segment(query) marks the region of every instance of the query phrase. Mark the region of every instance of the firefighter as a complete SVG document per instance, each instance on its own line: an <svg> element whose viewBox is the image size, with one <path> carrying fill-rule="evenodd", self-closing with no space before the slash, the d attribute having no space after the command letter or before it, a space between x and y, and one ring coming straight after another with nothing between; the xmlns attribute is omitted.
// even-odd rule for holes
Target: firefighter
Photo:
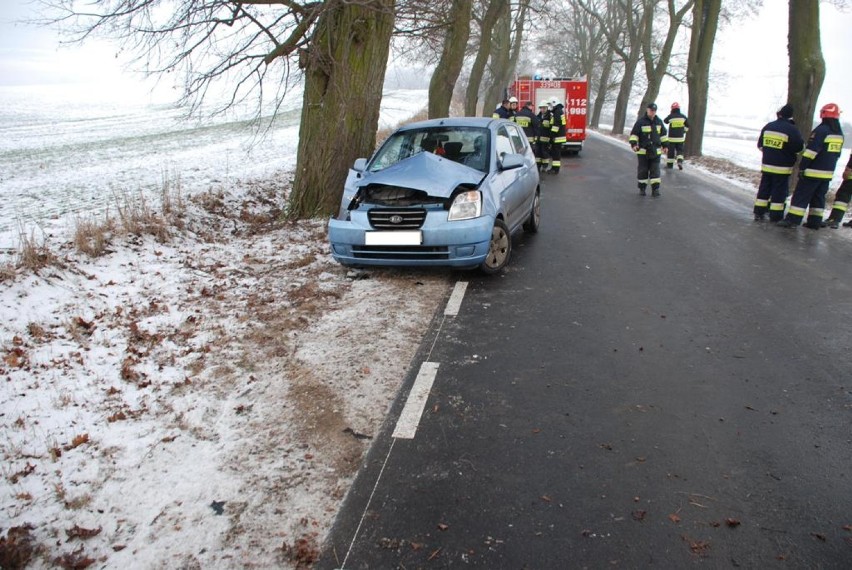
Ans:
<svg viewBox="0 0 852 570"><path fill-rule="evenodd" d="M646 196L646 187L650 183L653 197L660 197L659 189L661 181L660 174L660 161L661 155L667 153L667 130L663 122L656 114L657 105L652 102L647 105L645 114L637 120L632 129L629 139L629 144L638 157L637 174L639 191L641 196Z"/></svg>
<svg viewBox="0 0 852 570"><path fill-rule="evenodd" d="M554 97L550 100L551 107L550 138L550 163L551 167L549 171L554 175L558 174L561 166L561 158L562 148L566 141L566 118L564 112L564 107L559 100Z"/></svg>
<svg viewBox="0 0 852 570"><path fill-rule="evenodd" d="M533 105L532 101L527 101L514 117L515 122L523 129L529 141L531 147L535 148L536 135L538 128L538 119L533 111Z"/></svg>
<svg viewBox="0 0 852 570"><path fill-rule="evenodd" d="M806 227L817 230L822 226L827 190L842 149L844 138L839 121L840 109L836 104L830 103L823 106L820 111L821 122L811 133L799 164L799 180L792 196L790 206L784 219L780 220L777 225L781 227L792 228L799 226L807 213Z"/></svg>
<svg viewBox="0 0 852 570"><path fill-rule="evenodd" d="M755 221L763 221L768 210L770 222L778 222L783 218L786 200L789 193L789 179L798 156L804 147L804 141L792 119L794 110L790 104L785 104L776 114L776 120L768 123L763 127L756 145L762 152L761 178L753 210Z"/></svg>
<svg viewBox="0 0 852 570"><path fill-rule="evenodd" d="M686 135L689 129L689 125L687 117L681 112L679 102L674 102L671 106L670 114L663 120L665 124L669 125L668 130L668 145L667 162L666 167L672 169L676 161L679 170L683 170L683 164L684 158L683 153Z"/></svg>
<svg viewBox="0 0 852 570"><path fill-rule="evenodd" d="M843 173L843 180L840 186L837 190L830 214L825 224L830 228L834 229L838 228L847 210L852 199L852 153ZM852 220L843 224L846 227L852 227Z"/></svg>
<svg viewBox="0 0 852 570"><path fill-rule="evenodd" d="M492 118L497 119L507 119L511 120L512 116L512 113L510 109L510 103L509 99L504 99L501 105L496 108L492 115Z"/></svg>
<svg viewBox="0 0 852 570"><path fill-rule="evenodd" d="M518 107L519 100L513 96L509 98L509 110L511 115L510 120L514 120L515 115L519 112Z"/></svg>
<svg viewBox="0 0 852 570"><path fill-rule="evenodd" d="M535 150L537 165L540 171L546 172L551 169L549 152L550 140L551 114L548 101L542 99L538 104L539 111L537 115L538 123L538 127Z"/></svg>

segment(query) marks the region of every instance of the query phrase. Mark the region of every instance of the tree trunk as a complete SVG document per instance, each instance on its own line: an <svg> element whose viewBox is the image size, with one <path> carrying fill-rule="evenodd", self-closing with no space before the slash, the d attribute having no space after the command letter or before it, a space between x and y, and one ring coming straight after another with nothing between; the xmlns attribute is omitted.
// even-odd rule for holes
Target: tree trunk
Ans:
<svg viewBox="0 0 852 570"><path fill-rule="evenodd" d="M491 39L491 84L486 88L483 100L483 114L487 113L490 109L494 109L502 102L511 72L510 66L511 56L511 11L509 2L503 2L500 16L494 28L494 32Z"/></svg>
<svg viewBox="0 0 852 570"><path fill-rule="evenodd" d="M470 33L470 28L472 0L458 0L452 3L452 7L448 15L448 26L441 56L430 81L428 104L428 118L445 117L449 116L453 92L461 70Z"/></svg>
<svg viewBox="0 0 852 570"><path fill-rule="evenodd" d="M500 15L502 6L507 0L491 0L487 8L481 24L479 49L471 69L465 99L465 116L476 116L479 92L486 65L490 56L492 32ZM483 115L491 116L491 109L483 109Z"/></svg>
<svg viewBox="0 0 852 570"><path fill-rule="evenodd" d="M638 48L632 50L628 55L628 60L625 61L625 68L616 102L614 114L612 134L621 135L624 131L626 120L627 108L635 74L638 65L641 52Z"/></svg>
<svg viewBox="0 0 852 570"><path fill-rule="evenodd" d="M689 98L688 111L689 129L683 153L687 156L702 156L703 135L707 110L709 75L714 40L718 26L722 0L696 0L693 10L693 22L687 68L687 82Z"/></svg>
<svg viewBox="0 0 852 570"><path fill-rule="evenodd" d="M604 105L610 88L609 81L612 70L614 57L614 51L611 46L608 49L603 63L593 106L593 110L590 123L590 127L597 128L599 124L602 111Z"/></svg>
<svg viewBox="0 0 852 570"><path fill-rule="evenodd" d="M300 55L300 66L304 69L305 81L295 179L288 206L288 217L300 218L337 213L348 169L357 157L369 156L374 150L384 78L394 20L394 0L363 0L356 3L343 0L330 0L319 19L309 45Z"/></svg>
<svg viewBox="0 0 852 570"><path fill-rule="evenodd" d="M819 2L811 0L789 0L789 15L788 50L789 54L788 101L794 106L794 120L806 140L812 128L816 105L825 76L825 63L821 52L819 10Z"/></svg>

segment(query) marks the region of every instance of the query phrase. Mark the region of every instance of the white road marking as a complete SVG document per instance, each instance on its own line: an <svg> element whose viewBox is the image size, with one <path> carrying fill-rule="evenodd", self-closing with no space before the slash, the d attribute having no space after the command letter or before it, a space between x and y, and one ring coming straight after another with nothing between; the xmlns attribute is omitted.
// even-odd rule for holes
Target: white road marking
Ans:
<svg viewBox="0 0 852 570"><path fill-rule="evenodd" d="M413 439L415 435L429 394L437 373L439 363L433 362L423 362L421 366L410 393L391 437L402 439Z"/></svg>
<svg viewBox="0 0 852 570"><path fill-rule="evenodd" d="M457 316L468 284L468 282L457 282L445 309L444 315L449 316Z"/></svg>

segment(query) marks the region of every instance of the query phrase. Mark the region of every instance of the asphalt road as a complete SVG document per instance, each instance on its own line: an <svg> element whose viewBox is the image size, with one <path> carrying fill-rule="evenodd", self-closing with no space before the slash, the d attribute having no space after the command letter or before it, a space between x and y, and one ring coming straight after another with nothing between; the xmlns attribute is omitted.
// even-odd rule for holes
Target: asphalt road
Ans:
<svg viewBox="0 0 852 570"><path fill-rule="evenodd" d="M414 439L390 436L416 376L408 378L335 523L317 568L685 568L852 568L852 229L790 230L751 221L751 193L693 171L664 171L661 198L639 197L635 182L635 159L627 148L592 137L579 158L566 158L559 177L544 177L542 227L536 236L515 235L514 256L506 273L494 279L467 272L455 276L470 283L457 316L437 315L417 357L439 366Z"/></svg>

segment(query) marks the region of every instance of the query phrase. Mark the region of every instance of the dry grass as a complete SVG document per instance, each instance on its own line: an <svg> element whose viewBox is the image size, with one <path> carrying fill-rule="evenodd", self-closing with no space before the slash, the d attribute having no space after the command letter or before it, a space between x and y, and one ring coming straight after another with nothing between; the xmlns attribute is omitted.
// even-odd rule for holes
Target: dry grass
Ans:
<svg viewBox="0 0 852 570"><path fill-rule="evenodd" d="M36 228L29 228L29 233L22 223L19 226L19 247L16 268L22 268L34 272L56 263L58 258L49 250L46 239L43 234L41 240L36 237Z"/></svg>
<svg viewBox="0 0 852 570"><path fill-rule="evenodd" d="M92 216L85 218L77 218L75 225L73 239L74 246L78 252L85 254L91 257L99 257L105 253L113 227L112 221L108 213L102 222Z"/></svg>
<svg viewBox="0 0 852 570"><path fill-rule="evenodd" d="M111 238L114 234L151 235L161 243L167 242L171 234L171 228L184 229L183 216L185 212L185 203L181 194L180 174L168 175L164 172L161 190L159 210L155 209L142 195L136 196L125 194L115 196L115 209L118 217L113 218L108 211L101 220L93 217L76 219L73 237L73 244L78 252L97 258L106 252Z"/></svg>

